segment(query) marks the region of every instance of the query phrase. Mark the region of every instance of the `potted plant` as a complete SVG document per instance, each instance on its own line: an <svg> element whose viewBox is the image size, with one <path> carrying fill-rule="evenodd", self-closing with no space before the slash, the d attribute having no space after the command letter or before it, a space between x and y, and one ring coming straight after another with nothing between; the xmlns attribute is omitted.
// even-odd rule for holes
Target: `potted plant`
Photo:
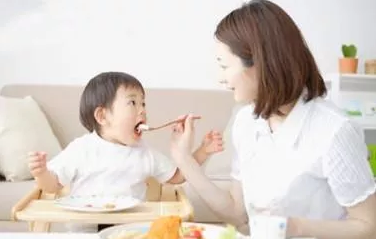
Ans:
<svg viewBox="0 0 376 239"><path fill-rule="evenodd" d="M339 61L339 69L340 73L357 73L358 63L358 59L356 58L357 54L357 49L355 45L351 44L352 45L347 45L343 44L342 46L342 50L343 58L340 58Z"/></svg>

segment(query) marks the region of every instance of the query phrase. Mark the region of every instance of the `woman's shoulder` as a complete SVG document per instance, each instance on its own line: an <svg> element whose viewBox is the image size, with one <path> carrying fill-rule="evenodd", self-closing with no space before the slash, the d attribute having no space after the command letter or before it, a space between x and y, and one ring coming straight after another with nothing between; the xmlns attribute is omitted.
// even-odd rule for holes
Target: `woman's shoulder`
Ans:
<svg viewBox="0 0 376 239"><path fill-rule="evenodd" d="M312 130L315 130L326 133L328 137L336 135L347 128L352 128L358 130L356 131L361 131L361 127L345 113L345 111L340 108L331 101L322 98L318 98L313 100L313 105L309 119L309 124Z"/></svg>
<svg viewBox="0 0 376 239"><path fill-rule="evenodd" d="M349 116L345 113L345 111L340 108L331 101L326 99L320 98L318 98L313 100L313 105L311 115L311 119L317 122L324 123L332 123L337 125L341 125L349 121L351 121L350 120ZM331 125L332 128L335 125Z"/></svg>

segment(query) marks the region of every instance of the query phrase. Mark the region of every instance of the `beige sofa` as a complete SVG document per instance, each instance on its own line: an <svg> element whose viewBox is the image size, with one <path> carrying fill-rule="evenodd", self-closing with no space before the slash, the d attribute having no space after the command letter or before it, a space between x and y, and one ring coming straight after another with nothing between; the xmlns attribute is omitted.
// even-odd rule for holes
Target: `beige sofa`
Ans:
<svg viewBox="0 0 376 239"><path fill-rule="evenodd" d="M233 111L233 104L232 93L224 91L206 90L162 89L146 89L146 98L149 122L153 126L170 119L173 119L179 115L191 112L203 116L197 124L196 144L200 142L204 133L211 129L225 130ZM35 99L46 116L52 128L62 147L66 146L72 139L86 132L79 122L78 115L79 99L83 86L59 85L6 85L0 90L0 95L11 97L22 97L30 95ZM27 225L23 223L10 221L11 208L22 197L35 186L32 180L17 182L7 182L3 180L0 184L0 231L18 231L27 230ZM231 150L228 133L226 129L225 136L227 150L212 157L205 165L205 171L215 184L227 190L229 183L229 177ZM195 221L204 222L220 222L220 220L216 217L193 191L189 185L185 183L184 188L194 208ZM145 133L144 137L151 145L169 156L169 145L170 129Z"/></svg>

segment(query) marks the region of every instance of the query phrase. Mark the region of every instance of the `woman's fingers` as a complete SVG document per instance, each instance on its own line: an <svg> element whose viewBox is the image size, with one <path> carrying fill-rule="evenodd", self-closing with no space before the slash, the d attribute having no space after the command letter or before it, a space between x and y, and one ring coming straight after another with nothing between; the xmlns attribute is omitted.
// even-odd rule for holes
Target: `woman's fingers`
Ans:
<svg viewBox="0 0 376 239"><path fill-rule="evenodd" d="M180 115L178 118L178 120L183 121L187 118L188 114L184 114L186 115Z"/></svg>
<svg viewBox="0 0 376 239"><path fill-rule="evenodd" d="M179 133L183 133L184 129L184 127L183 123L178 123L178 124L176 128L177 132Z"/></svg>
<svg viewBox="0 0 376 239"><path fill-rule="evenodd" d="M174 124L172 128L175 135L175 136L178 134L186 134L186 133L190 134L193 132L194 128L194 120L202 117L191 114L188 114L190 115L185 115L179 116L179 119L185 119L181 121Z"/></svg>
<svg viewBox="0 0 376 239"><path fill-rule="evenodd" d="M195 116L191 114L189 114L187 118L186 117L184 125L185 127L185 131L188 131L186 132L191 133L194 129L194 119L199 116Z"/></svg>
<svg viewBox="0 0 376 239"><path fill-rule="evenodd" d="M177 133L179 133L183 132L183 123L177 123L173 125L173 131Z"/></svg>

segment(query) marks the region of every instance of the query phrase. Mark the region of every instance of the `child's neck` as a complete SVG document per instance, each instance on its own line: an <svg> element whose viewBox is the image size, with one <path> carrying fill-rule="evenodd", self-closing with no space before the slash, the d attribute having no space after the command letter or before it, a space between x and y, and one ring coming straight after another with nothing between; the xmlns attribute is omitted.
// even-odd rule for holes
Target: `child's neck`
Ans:
<svg viewBox="0 0 376 239"><path fill-rule="evenodd" d="M125 144L113 137L109 134L105 132L96 132L97 136L108 142L119 145L126 146L130 146L126 144Z"/></svg>

